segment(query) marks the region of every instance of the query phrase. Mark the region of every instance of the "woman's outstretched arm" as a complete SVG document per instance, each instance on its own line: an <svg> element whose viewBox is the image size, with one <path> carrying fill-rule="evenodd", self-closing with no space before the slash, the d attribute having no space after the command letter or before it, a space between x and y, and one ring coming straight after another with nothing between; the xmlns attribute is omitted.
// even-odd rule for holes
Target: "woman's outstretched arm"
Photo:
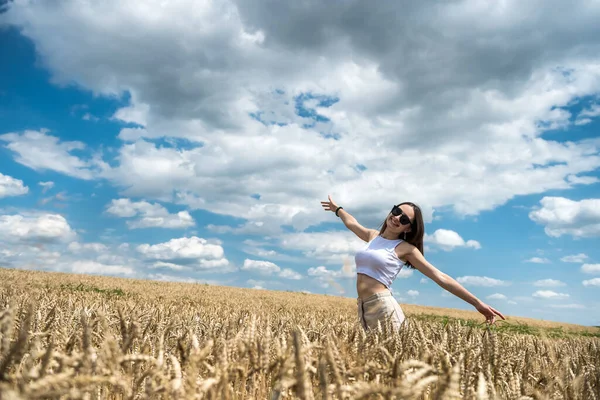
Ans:
<svg viewBox="0 0 600 400"><path fill-rule="evenodd" d="M328 197L328 201L322 201L321 204L325 211L329 211L336 212L346 227L360 238L366 242L368 242L378 234L378 231L373 229L369 229L363 226L349 213L342 208L339 207L332 199L330 195Z"/></svg>
<svg viewBox="0 0 600 400"><path fill-rule="evenodd" d="M404 256L415 268L438 284L439 286L470 304L474 306L478 311L486 317L486 321L494 324L496 316L500 316L504 321L505 317L501 313L483 302L471 293L453 278L439 270L427 261L421 252L413 246Z"/></svg>

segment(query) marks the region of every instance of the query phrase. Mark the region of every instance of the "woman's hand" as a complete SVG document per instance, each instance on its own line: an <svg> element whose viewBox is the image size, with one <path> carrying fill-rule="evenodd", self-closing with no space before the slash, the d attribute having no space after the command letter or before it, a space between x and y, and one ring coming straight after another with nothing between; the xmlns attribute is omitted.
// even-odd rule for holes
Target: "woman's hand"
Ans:
<svg viewBox="0 0 600 400"><path fill-rule="evenodd" d="M496 315L501 317L504 321L506 319L505 318L501 313L490 306L484 303L481 303L476 307L477 311L478 311L486 317L486 322L492 324L496 323L495 322Z"/></svg>
<svg viewBox="0 0 600 400"><path fill-rule="evenodd" d="M328 200L330 201L322 201L321 204L325 211L331 211L335 213L336 209L337 211L338 206L332 199L330 195L328 195Z"/></svg>

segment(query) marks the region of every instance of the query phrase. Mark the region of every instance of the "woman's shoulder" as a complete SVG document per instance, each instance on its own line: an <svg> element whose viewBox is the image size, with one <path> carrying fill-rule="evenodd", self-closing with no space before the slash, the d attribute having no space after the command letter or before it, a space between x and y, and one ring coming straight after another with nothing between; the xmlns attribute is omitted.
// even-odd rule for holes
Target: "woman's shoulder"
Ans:
<svg viewBox="0 0 600 400"><path fill-rule="evenodd" d="M410 254L416 250L418 250L417 247L410 243L404 240L403 240L399 242L395 248L396 253L399 258L404 260L404 257Z"/></svg>

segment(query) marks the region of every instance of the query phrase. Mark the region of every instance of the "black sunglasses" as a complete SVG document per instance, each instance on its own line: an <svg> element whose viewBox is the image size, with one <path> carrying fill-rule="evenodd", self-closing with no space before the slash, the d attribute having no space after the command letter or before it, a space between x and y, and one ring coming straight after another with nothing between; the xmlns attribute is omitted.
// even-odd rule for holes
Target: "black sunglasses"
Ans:
<svg viewBox="0 0 600 400"><path fill-rule="evenodd" d="M400 205L394 205L391 211L391 214L395 216L401 216L400 218L400 222L402 225L406 225L410 224L412 227L412 222L411 222L409 217L405 214L399 206Z"/></svg>

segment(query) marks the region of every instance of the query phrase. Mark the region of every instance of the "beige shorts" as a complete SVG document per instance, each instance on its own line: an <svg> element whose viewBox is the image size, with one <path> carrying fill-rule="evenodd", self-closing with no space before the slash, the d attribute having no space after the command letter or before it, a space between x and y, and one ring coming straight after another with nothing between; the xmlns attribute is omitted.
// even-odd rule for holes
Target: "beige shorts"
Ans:
<svg viewBox="0 0 600 400"><path fill-rule="evenodd" d="M399 330L406 317L392 293L388 291L374 294L363 300L357 298L358 310L358 314L361 324L365 330L376 329L380 320L382 328L385 328L387 321L391 322L392 329L395 331Z"/></svg>

